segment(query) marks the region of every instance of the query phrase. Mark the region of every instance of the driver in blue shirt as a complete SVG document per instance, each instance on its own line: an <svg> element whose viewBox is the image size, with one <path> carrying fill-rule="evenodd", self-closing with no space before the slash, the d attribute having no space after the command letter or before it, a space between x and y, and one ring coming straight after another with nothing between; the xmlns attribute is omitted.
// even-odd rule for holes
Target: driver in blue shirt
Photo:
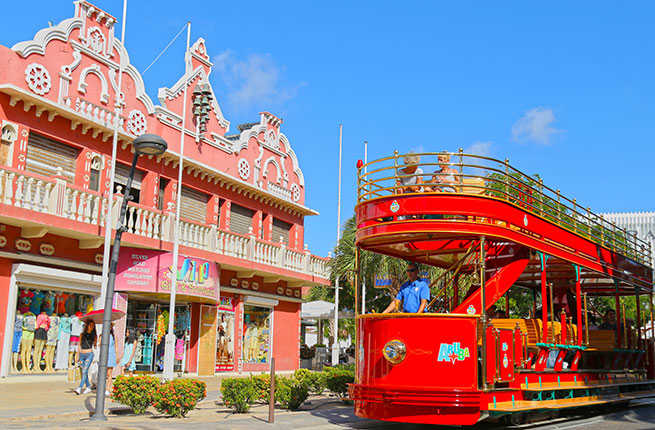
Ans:
<svg viewBox="0 0 655 430"><path fill-rule="evenodd" d="M388 313L397 310L402 301L402 312L409 313L422 313L426 306L430 297L430 291L428 283L424 280L418 278L418 265L415 263L410 263L406 269L408 281L402 284L395 298L382 313Z"/></svg>

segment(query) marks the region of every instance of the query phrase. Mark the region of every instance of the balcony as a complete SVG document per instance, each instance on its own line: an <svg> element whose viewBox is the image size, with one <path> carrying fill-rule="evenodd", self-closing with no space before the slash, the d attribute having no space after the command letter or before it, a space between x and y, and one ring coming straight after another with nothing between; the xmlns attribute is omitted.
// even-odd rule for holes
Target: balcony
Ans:
<svg viewBox="0 0 655 430"><path fill-rule="evenodd" d="M34 217L29 217L30 225L52 224L36 214L49 215L80 224L69 226L68 230L76 230L77 226L83 227L88 248L102 245L102 232L108 200L96 192L85 190L67 183L63 176L47 177L6 167L0 167L0 204L34 212ZM259 239L251 232L247 236L219 229L216 225L203 224L181 219L179 243L183 246L221 255L231 258L228 266L243 270L259 267L258 271L278 273L281 268L302 275L308 275L325 280L329 279L328 259L310 254L307 247L301 252L289 248L283 243L275 243ZM155 209L129 201L127 209L127 232L137 237L138 245L144 246L163 247L161 242L172 242L174 235L174 213ZM116 193L113 200L111 210L112 227L116 229L122 196Z"/></svg>

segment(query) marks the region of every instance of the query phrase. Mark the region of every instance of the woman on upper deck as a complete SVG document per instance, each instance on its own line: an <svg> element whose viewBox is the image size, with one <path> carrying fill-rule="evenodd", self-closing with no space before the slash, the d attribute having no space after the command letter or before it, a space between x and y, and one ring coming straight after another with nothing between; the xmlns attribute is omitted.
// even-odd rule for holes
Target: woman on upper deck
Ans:
<svg viewBox="0 0 655 430"><path fill-rule="evenodd" d="M404 166L400 168L397 168L396 175L396 192L400 194L403 193L415 193L423 191L422 180L423 170L418 167L420 160L420 155L410 153L404 156Z"/></svg>
<svg viewBox="0 0 655 430"><path fill-rule="evenodd" d="M450 167L450 156L445 150L439 153L437 158L440 168L433 173L432 180L433 187L426 187L426 191L443 192L456 192L455 185L457 182L456 176L459 173L454 168Z"/></svg>

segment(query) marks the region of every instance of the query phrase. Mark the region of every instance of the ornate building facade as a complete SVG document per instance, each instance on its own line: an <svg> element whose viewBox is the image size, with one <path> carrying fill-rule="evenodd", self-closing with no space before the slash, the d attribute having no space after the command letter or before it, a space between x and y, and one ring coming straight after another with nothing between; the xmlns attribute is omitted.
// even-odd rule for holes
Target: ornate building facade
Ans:
<svg viewBox="0 0 655 430"><path fill-rule="evenodd" d="M191 47L188 72L168 88L160 88L156 102L148 96L143 80L116 34L117 19L85 1L74 1L75 15L12 47L0 46L0 123L0 310L1 377L13 372L38 372L66 368L38 352L36 342L29 344L31 317L44 313L50 318L48 342L57 358L70 346L70 320L92 308L100 293L106 207L110 205L114 229L133 153L132 141L144 132L162 136L169 143L166 154L139 158L128 209L115 302L127 315L116 325L123 334L126 328L137 334L139 353L136 370L158 371L163 350L161 328L168 316L167 276L160 274L173 247L176 194L181 185L180 250L178 292L176 362L179 371L197 372L265 370L274 355L278 370L298 368L301 288L328 283L327 259L312 255L304 241L303 217L318 214L304 205L306 189L299 161L282 129L282 119L263 111L257 122L241 125L233 133L208 79L213 69L204 39L198 39ZM113 131L118 124L118 149L114 190L109 190ZM181 132L184 136L183 181L178 184ZM187 114L182 131L184 86L187 85Z"/></svg>

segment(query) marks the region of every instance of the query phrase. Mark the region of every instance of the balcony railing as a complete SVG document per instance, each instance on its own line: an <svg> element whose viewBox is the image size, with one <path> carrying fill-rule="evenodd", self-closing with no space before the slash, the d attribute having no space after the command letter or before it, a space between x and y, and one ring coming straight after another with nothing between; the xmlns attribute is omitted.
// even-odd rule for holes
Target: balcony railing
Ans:
<svg viewBox="0 0 655 430"><path fill-rule="evenodd" d="M108 201L96 192L85 190L67 183L64 177L58 176L51 178L6 167L0 167L0 203L98 226L104 227L105 213ZM215 226L197 223L182 219L180 223L180 232L179 243L185 246L204 250L262 264L281 268L326 279L330 278L327 259L311 255L306 248L303 253L287 248L284 243L274 243L257 239L254 234L242 235L219 229ZM127 231L135 235L165 241L174 241L174 214L147 207L128 201L126 220ZM122 195L114 194L111 212L112 226L116 229Z"/></svg>
<svg viewBox="0 0 655 430"><path fill-rule="evenodd" d="M460 152L420 153L400 154L396 151L393 156L372 161L359 167L358 184L358 203L381 197L402 194L446 194L483 195L506 201L605 247L647 265L651 265L651 251L649 243L578 204L576 200L565 197L559 191L545 185L538 175L530 176L511 166L508 160L501 160Z"/></svg>

